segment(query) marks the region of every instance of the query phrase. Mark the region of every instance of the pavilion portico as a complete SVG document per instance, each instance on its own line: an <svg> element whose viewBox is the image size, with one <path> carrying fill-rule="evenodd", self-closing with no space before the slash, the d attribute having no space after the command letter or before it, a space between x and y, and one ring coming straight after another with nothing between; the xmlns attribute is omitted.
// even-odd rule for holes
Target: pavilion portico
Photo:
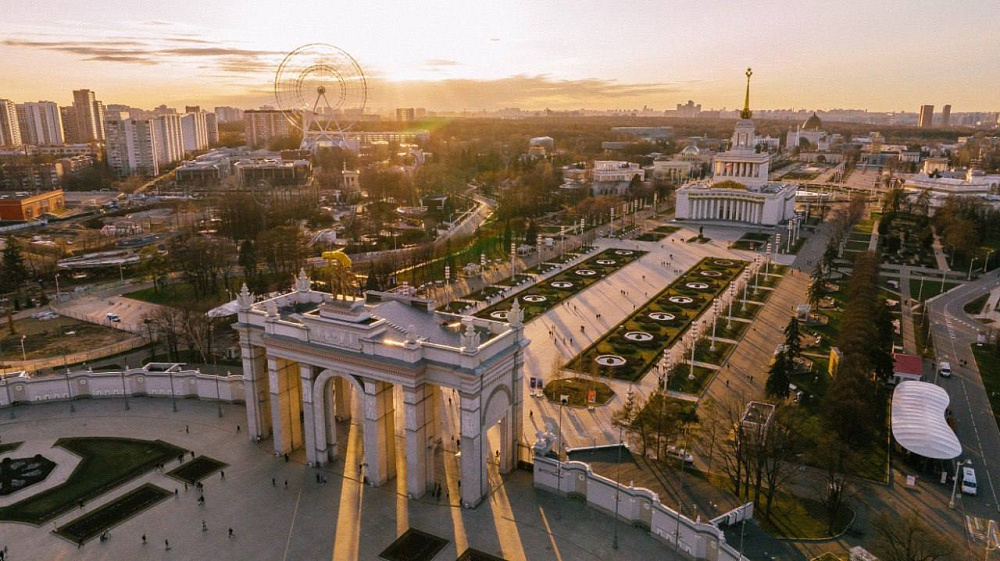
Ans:
<svg viewBox="0 0 1000 561"><path fill-rule="evenodd" d="M473 507L490 491L486 474L488 448L486 430L495 426L499 428L499 472L507 473L516 466L517 443L521 430L523 348L526 344L520 310L514 309L508 324L433 312L430 301L394 293L368 292L365 300L354 298L341 299L311 289L304 273L296 280L294 292L257 302L245 288L239 296L238 323L244 367L248 433L254 440L272 437L276 455L303 448L310 465L320 466L339 460L336 421L351 420L362 428L363 462L344 469L359 469L372 485L381 485L396 475L396 413L401 408L408 495L415 498L424 495L436 482L433 457L442 446L441 420L443 391L453 394L459 410L461 499L464 506Z"/></svg>

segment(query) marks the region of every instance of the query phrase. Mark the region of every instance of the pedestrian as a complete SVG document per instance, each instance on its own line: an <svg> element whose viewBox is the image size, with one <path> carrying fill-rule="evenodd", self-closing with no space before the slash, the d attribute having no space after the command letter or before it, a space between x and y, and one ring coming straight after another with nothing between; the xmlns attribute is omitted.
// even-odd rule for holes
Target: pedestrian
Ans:
<svg viewBox="0 0 1000 561"><path fill-rule="evenodd" d="M147 538L145 534L142 534L141 539L142 546L147 544Z"/></svg>
<svg viewBox="0 0 1000 561"><path fill-rule="evenodd" d="M190 431L189 430L189 426L187 425L185 425L185 431L188 435Z"/></svg>
<svg viewBox="0 0 1000 561"><path fill-rule="evenodd" d="M228 530L228 536L229 538L233 538L234 536L234 530L230 527Z"/></svg>
<svg viewBox="0 0 1000 561"><path fill-rule="evenodd" d="M284 488L287 489L288 489L288 479L284 480Z"/></svg>
<svg viewBox="0 0 1000 561"><path fill-rule="evenodd" d="M238 424L236 428L236 433L239 434L241 433L241 426Z"/></svg>
<svg viewBox="0 0 1000 561"><path fill-rule="evenodd" d="M79 539L81 540L78 540L78 549L82 548L83 544L83 539Z"/></svg>
<svg viewBox="0 0 1000 561"><path fill-rule="evenodd" d="M272 487L276 487L276 480L273 476L272 479Z"/></svg>
<svg viewBox="0 0 1000 561"><path fill-rule="evenodd" d="M221 479L225 479L225 474L224 470L222 470L220 471Z"/></svg>
<svg viewBox="0 0 1000 561"><path fill-rule="evenodd" d="M533 411L530 410L529 413L529 418L532 419L533 419Z"/></svg>
<svg viewBox="0 0 1000 561"><path fill-rule="evenodd" d="M315 474L316 478L316 483L319 484L321 480L319 472Z"/></svg>
<svg viewBox="0 0 1000 561"><path fill-rule="evenodd" d="M207 525L205 520L202 520L201 526L203 532L207 531Z"/></svg>
<svg viewBox="0 0 1000 561"><path fill-rule="evenodd" d="M168 551L171 549L168 539L165 539L165 550Z"/></svg>
<svg viewBox="0 0 1000 561"><path fill-rule="evenodd" d="M285 463L288 463L290 460L289 454L287 453L284 454L284 459Z"/></svg>
<svg viewBox="0 0 1000 561"><path fill-rule="evenodd" d="M193 451L192 451L190 453L192 460L195 456L195 452Z"/></svg>
<svg viewBox="0 0 1000 561"><path fill-rule="evenodd" d="M179 493L177 488L176 487L174 492L175 498L179 496Z"/></svg>

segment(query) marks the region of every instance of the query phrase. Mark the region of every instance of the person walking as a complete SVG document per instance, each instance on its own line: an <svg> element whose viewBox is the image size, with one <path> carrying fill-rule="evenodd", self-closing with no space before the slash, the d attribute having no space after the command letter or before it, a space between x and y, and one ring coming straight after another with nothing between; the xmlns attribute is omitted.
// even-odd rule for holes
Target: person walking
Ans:
<svg viewBox="0 0 1000 561"><path fill-rule="evenodd" d="M168 539L165 539L165 551L167 551L171 550L170 544Z"/></svg>
<svg viewBox="0 0 1000 561"><path fill-rule="evenodd" d="M230 539L234 537L234 531L232 527L228 528L228 538L230 538Z"/></svg>
<svg viewBox="0 0 1000 561"><path fill-rule="evenodd" d="M201 524L201 528L203 532L207 531L207 525L205 520L202 520Z"/></svg>
<svg viewBox="0 0 1000 561"><path fill-rule="evenodd" d="M141 540L142 545L146 545L147 543L147 537L144 533L143 535L142 533Z"/></svg>

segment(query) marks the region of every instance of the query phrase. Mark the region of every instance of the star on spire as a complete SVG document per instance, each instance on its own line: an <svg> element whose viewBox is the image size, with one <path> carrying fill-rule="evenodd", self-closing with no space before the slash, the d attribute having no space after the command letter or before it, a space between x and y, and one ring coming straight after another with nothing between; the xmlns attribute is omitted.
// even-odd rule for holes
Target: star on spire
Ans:
<svg viewBox="0 0 1000 561"><path fill-rule="evenodd" d="M744 107L740 113L740 119L749 119L753 116L749 106L750 79L752 75L752 68L747 68L746 72L747 82Z"/></svg>

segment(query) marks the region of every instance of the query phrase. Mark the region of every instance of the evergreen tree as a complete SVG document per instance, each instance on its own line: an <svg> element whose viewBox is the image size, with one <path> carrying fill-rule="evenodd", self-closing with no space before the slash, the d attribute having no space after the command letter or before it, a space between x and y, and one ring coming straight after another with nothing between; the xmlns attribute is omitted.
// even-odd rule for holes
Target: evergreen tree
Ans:
<svg viewBox="0 0 1000 561"><path fill-rule="evenodd" d="M526 230L526 242L528 245L535 246L537 241L538 232L538 228L536 222L532 220L533 221L529 221Z"/></svg>
<svg viewBox="0 0 1000 561"><path fill-rule="evenodd" d="M247 239L242 242L239 249L238 263L243 270L246 281L250 285L257 268L257 262L256 249L252 240Z"/></svg>
<svg viewBox="0 0 1000 561"><path fill-rule="evenodd" d="M0 269L0 292L8 293L20 290L28 275L19 246L13 237L9 236L6 239L6 245L2 254L2 269Z"/></svg>
<svg viewBox="0 0 1000 561"><path fill-rule="evenodd" d="M787 398L789 394L789 387L790 381L788 373L788 369L789 361L784 352L780 352L775 358L774 362L769 370L769 376L765 386L766 394L770 397L781 399Z"/></svg>
<svg viewBox="0 0 1000 561"><path fill-rule="evenodd" d="M785 337L785 353L789 362L794 366L794 360L801 356L800 326L796 317L792 316L784 331Z"/></svg>

